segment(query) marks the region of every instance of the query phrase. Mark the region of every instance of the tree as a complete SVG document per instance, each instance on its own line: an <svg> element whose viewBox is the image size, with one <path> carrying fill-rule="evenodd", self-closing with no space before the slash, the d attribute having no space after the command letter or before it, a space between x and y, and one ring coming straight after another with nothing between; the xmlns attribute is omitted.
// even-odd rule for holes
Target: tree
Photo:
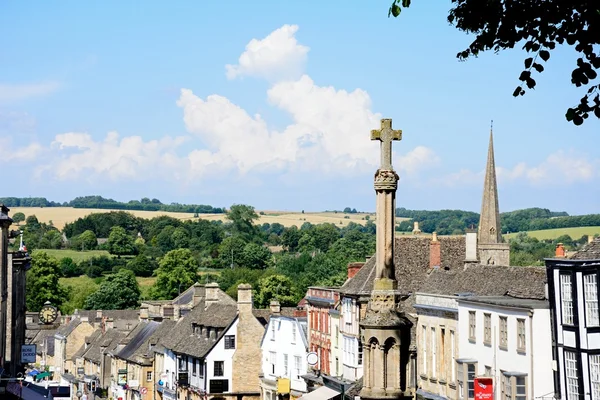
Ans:
<svg viewBox="0 0 600 400"><path fill-rule="evenodd" d="M222 241L218 248L219 256L219 261L222 267L228 267L232 265L239 265L243 260L243 255L245 247L247 243L244 239L238 236L229 236Z"/></svg>
<svg viewBox="0 0 600 400"><path fill-rule="evenodd" d="M12 217L13 221L18 225L22 222L25 221L25 214L21 212L16 212Z"/></svg>
<svg viewBox="0 0 600 400"><path fill-rule="evenodd" d="M157 277L156 281L151 290L151 296L156 299L172 299L195 283L197 279L198 263L189 249L178 249L168 252L159 262L159 267L155 272Z"/></svg>
<svg viewBox="0 0 600 400"><path fill-rule="evenodd" d="M63 257L59 262L60 269L63 277L73 277L80 276L83 272L79 265L73 261L73 259L69 257Z"/></svg>
<svg viewBox="0 0 600 400"><path fill-rule="evenodd" d="M94 232L90 230L86 230L78 237L77 244L78 244L77 249L84 250L91 250L96 249L98 243L97 238Z"/></svg>
<svg viewBox="0 0 600 400"><path fill-rule="evenodd" d="M60 249L62 246L62 235L55 228L44 233L38 244L38 248L49 249Z"/></svg>
<svg viewBox="0 0 600 400"><path fill-rule="evenodd" d="M139 307L140 294L140 289L138 284L132 271L125 269L121 269L116 274L108 275L104 281L100 285L97 291L91 294L85 302L85 308L98 310L129 309Z"/></svg>
<svg viewBox="0 0 600 400"><path fill-rule="evenodd" d="M249 243L244 246L242 257L242 265L248 268L253 269L262 269L266 268L269 262L272 257L272 254L270 250L264 246L254 243Z"/></svg>
<svg viewBox="0 0 600 400"><path fill-rule="evenodd" d="M116 226L111 229L107 242L110 253L116 255L120 258L121 255L126 255L133 254L134 250L134 246L133 239L130 235L129 236L123 227Z"/></svg>
<svg viewBox="0 0 600 400"><path fill-rule="evenodd" d="M156 266L155 262L150 260L148 257L142 254L140 254L133 258L126 264L126 268L132 271L135 276L148 277L152 276L152 274Z"/></svg>
<svg viewBox="0 0 600 400"><path fill-rule="evenodd" d="M446 20L460 30L477 35L469 47L456 55L459 60L464 60L489 50L496 52L513 48L524 40L524 48L529 56L524 62L524 69L518 79L523 83L514 90L513 97L525 95L524 85L529 89L535 89L536 82L532 76L533 71L540 73L544 71L544 66L540 63L549 61L551 52L559 44L572 46L579 55L571 75L571 82L578 87L587 87L587 92L581 99L579 104L568 109L565 115L567 120L580 126L592 113L600 119L600 84L591 85L600 69L600 10L596 0L582 0L562 1L558 0L538 1L492 0L487 1L471 0L452 0L453 5ZM394 0L387 15L399 16L402 8L410 6L411 0Z"/></svg>
<svg viewBox="0 0 600 400"><path fill-rule="evenodd" d="M259 218L255 211L254 207L246 205L240 204L238 205L232 205L230 209L226 214L228 219L232 222L233 233L247 236L249 238L254 237L258 233L256 226L252 223Z"/></svg>
<svg viewBox="0 0 600 400"><path fill-rule="evenodd" d="M259 308L267 308L272 300L278 300L282 306L295 306L299 300L299 295L292 281L289 277L282 275L272 275L262 278L258 282L258 292L256 296L256 306Z"/></svg>
<svg viewBox="0 0 600 400"><path fill-rule="evenodd" d="M302 234L295 225L284 229L282 236L282 244L288 251L293 252L298 248L298 244Z"/></svg>
<svg viewBox="0 0 600 400"><path fill-rule="evenodd" d="M26 272L26 305L28 311L36 312L40 310L43 305L46 301L50 301L54 306L61 306L68 298L67 290L58 282L61 275L60 267L56 258L49 256L46 252L40 251L33 254L32 259L32 267Z"/></svg>

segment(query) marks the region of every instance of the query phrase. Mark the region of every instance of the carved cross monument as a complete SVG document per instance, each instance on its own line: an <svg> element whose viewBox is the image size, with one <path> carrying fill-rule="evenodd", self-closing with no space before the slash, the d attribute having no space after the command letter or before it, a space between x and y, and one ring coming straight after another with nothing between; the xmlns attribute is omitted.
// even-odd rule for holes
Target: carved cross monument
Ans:
<svg viewBox="0 0 600 400"><path fill-rule="evenodd" d="M402 130L392 130L392 119L381 119L381 130L371 130L371 140L380 140L381 164L375 175L375 190L377 194L376 206L377 220L376 251L376 276L375 289L391 290L396 288L395 274L393 261L394 255L395 215L395 193L397 188L398 176L392 166L392 141L402 139Z"/></svg>
<svg viewBox="0 0 600 400"><path fill-rule="evenodd" d="M392 130L392 119L381 119L381 129L371 131L371 140L378 140L382 143L380 145L381 157L381 165L380 169L392 170L392 141L402 139L402 130Z"/></svg>
<svg viewBox="0 0 600 400"><path fill-rule="evenodd" d="M361 321L361 339L364 351L364 378L360 398L367 400L398 400L412 398L413 394L408 386L407 356L410 339L411 322L398 310L398 283L395 276L394 253L395 231L395 196L399 178L392 166L392 141L401 139L403 133L399 130L392 130L392 119L381 119L381 130L371 130L371 140L379 140L381 149L381 164L374 177L374 186L376 193L376 212L377 216L375 277L373 287L365 316Z"/></svg>

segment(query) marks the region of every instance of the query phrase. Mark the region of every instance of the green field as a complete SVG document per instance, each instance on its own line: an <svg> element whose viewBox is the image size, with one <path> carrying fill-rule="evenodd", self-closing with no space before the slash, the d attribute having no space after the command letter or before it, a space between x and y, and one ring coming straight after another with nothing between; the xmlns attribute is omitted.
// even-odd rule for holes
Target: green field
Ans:
<svg viewBox="0 0 600 400"><path fill-rule="evenodd" d="M538 240L551 239L555 239L563 235L569 235L573 239L578 239L585 235L592 236L596 234L600 234L600 226L591 226L589 227L559 228L555 229L540 230L536 231L531 231L527 232L528 236L537 238ZM519 233L513 233L509 234L503 236L508 239L515 237Z"/></svg>
<svg viewBox="0 0 600 400"><path fill-rule="evenodd" d="M41 249L37 250L34 250L33 253L40 252L45 252L50 255L58 259L66 258L70 258L77 262L88 259L93 257L104 256L111 256L109 252L104 250L77 251L64 249Z"/></svg>
<svg viewBox="0 0 600 400"><path fill-rule="evenodd" d="M64 286L70 286L74 288L83 288L87 286L97 286L94 280L85 275L83 275L78 277L64 278L59 279L60 284ZM135 277L140 287L142 298L147 298L148 292L150 288L154 283L157 279L154 277Z"/></svg>

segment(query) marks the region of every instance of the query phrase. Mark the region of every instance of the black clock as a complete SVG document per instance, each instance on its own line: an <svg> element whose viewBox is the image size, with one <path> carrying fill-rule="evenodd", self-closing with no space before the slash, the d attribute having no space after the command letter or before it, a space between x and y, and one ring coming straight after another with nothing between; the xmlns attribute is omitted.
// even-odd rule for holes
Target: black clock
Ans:
<svg viewBox="0 0 600 400"><path fill-rule="evenodd" d="M52 323L56 320L58 316L58 312L57 308L50 304L50 302L46 302L43 306L39 313L39 318L42 323L46 324L50 324Z"/></svg>

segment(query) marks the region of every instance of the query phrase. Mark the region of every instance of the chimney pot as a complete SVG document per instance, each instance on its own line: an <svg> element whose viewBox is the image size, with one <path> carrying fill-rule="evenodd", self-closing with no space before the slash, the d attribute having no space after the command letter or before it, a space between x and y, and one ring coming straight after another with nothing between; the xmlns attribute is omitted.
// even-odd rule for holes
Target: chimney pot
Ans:
<svg viewBox="0 0 600 400"><path fill-rule="evenodd" d="M205 285L205 304L207 308L209 305L218 301L218 295L219 287L218 283L213 282Z"/></svg>
<svg viewBox="0 0 600 400"><path fill-rule="evenodd" d="M563 258L567 255L565 253L565 249L563 243L559 243L556 245L555 256L557 258Z"/></svg>

